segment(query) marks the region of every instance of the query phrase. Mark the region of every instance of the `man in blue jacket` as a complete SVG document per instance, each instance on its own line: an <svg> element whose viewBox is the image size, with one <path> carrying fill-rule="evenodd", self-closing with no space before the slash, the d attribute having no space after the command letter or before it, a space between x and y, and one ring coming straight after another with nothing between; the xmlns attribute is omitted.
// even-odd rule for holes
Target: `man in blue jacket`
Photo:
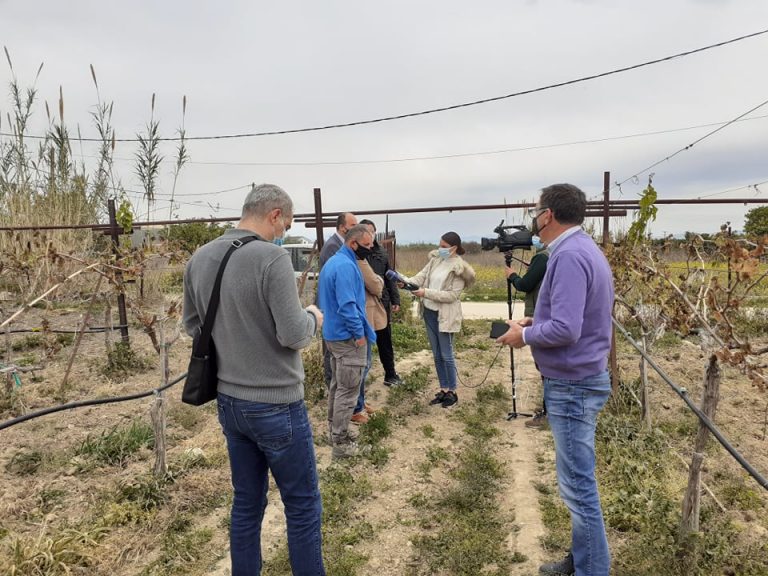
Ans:
<svg viewBox="0 0 768 576"><path fill-rule="evenodd" d="M606 363L611 344L612 324L611 315L614 297L612 275L608 262L592 238L581 229L586 210L586 196L581 190L571 184L556 184L543 189L537 206L532 211L533 223L532 230L548 247L550 255L533 317L509 322L510 329L497 341L518 348L528 345L544 379L544 396L555 444L557 478L560 494L572 515L572 550L564 560L544 565L539 569L541 574L566 574L608 576L610 567L610 557L595 475L595 454L594 441L597 416L610 395L611 387Z"/></svg>
<svg viewBox="0 0 768 576"><path fill-rule="evenodd" d="M373 243L373 236L366 225L355 225L347 231L344 244L325 264L321 270L318 285L318 303L321 310L327 311L324 317L323 337L330 352L332 377L329 391L328 410L333 459L352 457L357 454L357 447L349 433L348 429L358 396L363 372L367 363L367 341L376 342L376 335L366 318L366 302L363 278L356 259L365 259L370 253Z"/></svg>

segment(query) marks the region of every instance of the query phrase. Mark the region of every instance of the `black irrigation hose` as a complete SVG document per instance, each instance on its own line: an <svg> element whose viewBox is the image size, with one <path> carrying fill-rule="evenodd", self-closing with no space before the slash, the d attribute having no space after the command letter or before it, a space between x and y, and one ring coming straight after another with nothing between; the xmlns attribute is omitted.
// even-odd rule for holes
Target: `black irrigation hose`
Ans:
<svg viewBox="0 0 768 576"><path fill-rule="evenodd" d="M683 400L715 437L718 441L757 482L768 491L768 480L761 475L729 442L709 419L688 396L686 391L677 386L650 357L630 335L624 326L623 326L613 317L613 323L625 337L637 350L640 354L654 369L659 375L673 390Z"/></svg>
<svg viewBox="0 0 768 576"><path fill-rule="evenodd" d="M172 381L158 388L145 392L119 397L111 397L92 400L84 400L48 408L31 413L0 423L0 430L4 429L23 422L46 415L66 410L87 406L91 406L112 403L123 402L148 397L166 390L186 378L187 374L186 372Z"/></svg>
<svg viewBox="0 0 768 576"><path fill-rule="evenodd" d="M80 330L64 329L54 329L32 328L18 328L9 330L11 334L23 333L44 334L42 333L65 334L75 334L80 333ZM103 333L108 330L112 331L131 327L128 325L117 324L119 325L108 326L92 327L82 331L83 334L96 333Z"/></svg>

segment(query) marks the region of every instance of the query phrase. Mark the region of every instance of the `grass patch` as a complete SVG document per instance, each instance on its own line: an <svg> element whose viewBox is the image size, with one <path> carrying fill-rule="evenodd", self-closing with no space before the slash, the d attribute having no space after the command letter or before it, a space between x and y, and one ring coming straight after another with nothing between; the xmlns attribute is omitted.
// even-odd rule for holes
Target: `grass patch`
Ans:
<svg viewBox="0 0 768 576"><path fill-rule="evenodd" d="M133 374L143 372L151 368L152 364L149 358L144 357L134 351L128 342L115 342L110 348L107 354L107 362L102 368L102 372L105 376L112 377L124 377Z"/></svg>
<svg viewBox="0 0 768 576"><path fill-rule="evenodd" d="M372 494L372 487L368 478L358 471L353 472L345 467L332 465L320 474L320 488L323 504L323 519L322 523L323 541L323 555L326 572L335 576L355 576L368 558L354 550L354 546L364 540L369 540L373 535L373 527L367 522L354 520L354 511ZM262 573L265 576L281 576L291 573L287 550L287 545L283 545L274 557L264 562Z"/></svg>
<svg viewBox="0 0 768 576"><path fill-rule="evenodd" d="M415 406L420 405L418 397L427 387L429 383L429 379L430 369L424 365L415 369L405 376L403 385L391 387L387 397L386 404L399 414L405 408L409 408L412 414Z"/></svg>
<svg viewBox="0 0 768 576"><path fill-rule="evenodd" d="M109 465L124 466L130 457L143 448L151 448L154 444L154 433L152 428L149 424L136 420L128 427L115 427L97 437L88 436L76 450L76 456L85 456L97 465Z"/></svg>
<svg viewBox="0 0 768 576"><path fill-rule="evenodd" d="M425 326L421 323L416 324L392 323L392 340L393 348L400 358L405 355L430 348L429 342L427 338Z"/></svg>
<svg viewBox="0 0 768 576"><path fill-rule="evenodd" d="M458 417L463 423L467 439L459 450L450 473L451 482L442 485L432 498L418 493L409 502L421 513L420 524L424 531L413 540L416 550L408 574L419 575L442 573L471 576L479 574L505 575L514 561L506 546L506 537L510 529L507 518L503 516L497 497L501 489L501 481L504 475L502 463L496 459L491 439L495 434L488 432L489 428L477 424L498 418L499 407L495 404L477 403L463 407ZM449 459L449 451L439 447L430 447L421 471L428 474L432 467ZM477 433L481 429L485 432Z"/></svg>
<svg viewBox="0 0 768 576"><path fill-rule="evenodd" d="M104 534L104 529L95 529L88 531L81 531L71 528L64 528L59 532L50 536L43 534L37 537L18 537L14 539L9 548L0 555L0 566L2 573L17 576L53 576L78 573L88 573L96 561L96 548L100 539Z"/></svg>
<svg viewBox="0 0 768 576"><path fill-rule="evenodd" d="M5 468L9 473L19 476L26 476L35 474L43 464L47 457L40 450L30 450L28 451L19 451L6 463Z"/></svg>

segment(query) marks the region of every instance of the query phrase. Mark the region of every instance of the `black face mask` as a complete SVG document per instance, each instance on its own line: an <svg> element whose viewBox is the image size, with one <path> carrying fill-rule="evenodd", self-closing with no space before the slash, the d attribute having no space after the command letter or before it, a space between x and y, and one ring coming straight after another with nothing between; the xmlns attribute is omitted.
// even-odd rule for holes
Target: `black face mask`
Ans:
<svg viewBox="0 0 768 576"><path fill-rule="evenodd" d="M354 252L358 260L364 260L372 253L371 249L361 245L358 245Z"/></svg>
<svg viewBox="0 0 768 576"><path fill-rule="evenodd" d="M538 223L538 215L537 217L533 219L531 226L531 234L534 236L539 236L541 231L549 224L545 224L543 227L539 228Z"/></svg>

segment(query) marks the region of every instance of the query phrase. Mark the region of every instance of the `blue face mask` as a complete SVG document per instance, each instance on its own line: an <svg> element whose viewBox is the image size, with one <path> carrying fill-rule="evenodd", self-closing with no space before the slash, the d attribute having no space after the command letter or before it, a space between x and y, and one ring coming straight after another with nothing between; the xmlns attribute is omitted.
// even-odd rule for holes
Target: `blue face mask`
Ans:
<svg viewBox="0 0 768 576"><path fill-rule="evenodd" d="M275 238L274 237L273 242L275 245L282 246L284 243L284 238L280 237L281 238Z"/></svg>
<svg viewBox="0 0 768 576"><path fill-rule="evenodd" d="M451 252L450 253L450 248L446 248L440 247L438 249L438 253L439 257L445 260L446 259L450 256Z"/></svg>
<svg viewBox="0 0 768 576"><path fill-rule="evenodd" d="M544 248L545 246L543 242L541 240L539 236L535 235L531 237L532 247L536 250L540 250Z"/></svg>

